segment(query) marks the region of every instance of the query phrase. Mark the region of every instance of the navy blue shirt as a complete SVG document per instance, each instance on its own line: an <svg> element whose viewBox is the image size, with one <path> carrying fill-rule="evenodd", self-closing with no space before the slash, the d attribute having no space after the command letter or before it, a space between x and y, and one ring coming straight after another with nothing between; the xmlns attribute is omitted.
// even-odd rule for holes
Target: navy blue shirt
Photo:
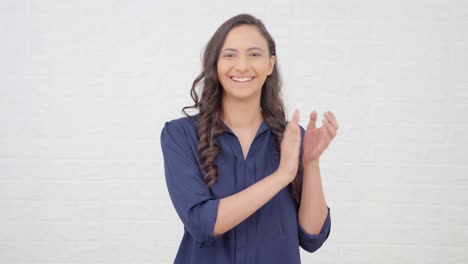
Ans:
<svg viewBox="0 0 468 264"><path fill-rule="evenodd" d="M279 166L280 154L275 145L274 137L267 123L263 121L256 134L245 159L238 139L229 127L217 140L222 150L215 160L219 173L218 181L209 189L203 180L204 173L196 168L202 164L197 153L198 140L196 134L196 122L194 118L184 117L166 122L161 132L160 140L164 159L165 177L169 194L174 207L184 226L184 233L174 263L192 264L232 263L247 264L292 264L301 263L299 246L310 253L320 248L329 235L331 226L330 207L325 221L318 235L307 233L298 222L298 207L291 194L288 187L284 188L263 206L242 222L230 230L217 236L213 235L220 199L241 191L275 172ZM302 139L305 131L301 125ZM301 158L304 150L301 142Z"/></svg>

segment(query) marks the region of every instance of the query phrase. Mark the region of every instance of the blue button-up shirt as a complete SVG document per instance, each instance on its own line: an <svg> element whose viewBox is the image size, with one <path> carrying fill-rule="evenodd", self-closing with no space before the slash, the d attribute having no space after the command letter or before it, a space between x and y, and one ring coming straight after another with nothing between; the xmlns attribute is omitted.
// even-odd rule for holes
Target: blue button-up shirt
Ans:
<svg viewBox="0 0 468 264"><path fill-rule="evenodd" d="M279 166L280 156L274 141L274 137L267 123L263 121L256 134L245 159L238 139L229 127L217 140L222 149L215 160L219 173L218 181L209 189L203 180L204 173L197 169L201 164L197 151L198 141L196 134L196 122L193 118L184 117L166 122L161 132L160 140L164 159L165 177L169 194L174 207L184 226L184 233L174 263L193 264L229 263L242 264L290 264L301 263L299 246L310 253L320 248L329 235L331 226L330 208L319 235L308 234L298 222L298 207L287 187L284 188L253 214L227 232L214 236L214 228L217 217L218 206L221 199L241 191L275 172ZM305 131L301 125L302 139ZM301 142L301 158L304 150Z"/></svg>

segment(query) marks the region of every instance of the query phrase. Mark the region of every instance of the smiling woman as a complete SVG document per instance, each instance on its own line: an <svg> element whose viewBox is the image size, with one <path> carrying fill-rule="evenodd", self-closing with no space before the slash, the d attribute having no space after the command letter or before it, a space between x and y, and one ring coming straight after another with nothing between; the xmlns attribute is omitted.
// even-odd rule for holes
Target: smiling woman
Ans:
<svg viewBox="0 0 468 264"><path fill-rule="evenodd" d="M247 14L241 14L226 21L217 30L207 44L203 58L203 69L192 85L191 96L195 104L181 109L186 116L166 122L161 132L161 146L163 151L166 183L174 207L184 226L184 233L174 263L266 263L270 264L283 263L293 264L301 263L299 246L310 253L320 248L330 234L331 226L330 212L323 196L315 155L309 155L315 148L307 147L305 156L303 146L305 131L299 124L299 115L296 111L292 120L286 121L283 101L281 97L281 79L277 64L276 45L261 20ZM307 135L316 135L310 146L324 146L322 139L327 132L325 128L315 129L315 125L308 127ZM184 111L188 108L199 109L199 114L191 116ZM200 99L195 89L201 83L202 93ZM303 157L308 157L307 166L303 165ZM303 195L303 188L310 194ZM303 174L308 176L305 182ZM308 200L301 203L303 197Z"/></svg>
<svg viewBox="0 0 468 264"><path fill-rule="evenodd" d="M252 98L251 100L259 101L263 84L268 76L272 73L276 59L274 55L269 56L268 49L268 43L258 30L256 26L250 25L242 25L232 29L228 34L222 48L221 55L217 63L217 72L219 80L223 88L223 98L229 100L229 96L238 99ZM238 88L245 88L241 90Z"/></svg>

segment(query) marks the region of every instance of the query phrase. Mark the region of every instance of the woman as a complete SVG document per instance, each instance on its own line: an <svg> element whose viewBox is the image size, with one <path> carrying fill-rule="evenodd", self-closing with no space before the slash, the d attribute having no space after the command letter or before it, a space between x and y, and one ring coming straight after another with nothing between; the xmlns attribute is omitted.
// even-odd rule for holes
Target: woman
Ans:
<svg viewBox="0 0 468 264"><path fill-rule="evenodd" d="M329 236L331 226L330 213L324 197L319 170L319 158L336 134L338 125L333 113L327 112L324 116L324 125L319 128L314 127L317 117L316 111L311 113L307 132L299 124L299 114L296 110L291 121L287 123L281 95L281 80L277 64L275 43L261 21L248 14L241 14L228 20L219 27L206 46L203 58L203 70L193 83L191 95L195 105L181 109L186 116L165 123L161 133L161 143L164 160L166 181L171 200L184 226L184 234L174 263L289 263L300 263L300 247L309 252L315 252ZM184 111L188 108L195 108L200 111L192 117ZM200 82L203 88L200 99L195 89Z"/></svg>

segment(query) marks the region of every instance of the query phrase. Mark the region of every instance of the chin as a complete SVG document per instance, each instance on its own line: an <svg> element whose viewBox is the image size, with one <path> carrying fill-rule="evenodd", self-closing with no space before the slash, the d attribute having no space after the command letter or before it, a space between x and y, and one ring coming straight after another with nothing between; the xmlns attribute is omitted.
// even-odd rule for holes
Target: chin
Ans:
<svg viewBox="0 0 468 264"><path fill-rule="evenodd" d="M234 87L229 87L225 93L227 96L232 97L236 99L248 99L254 97L258 94L261 93L261 90L256 91L258 90L257 89L253 90L253 88L248 90L247 89L242 91L239 90Z"/></svg>

